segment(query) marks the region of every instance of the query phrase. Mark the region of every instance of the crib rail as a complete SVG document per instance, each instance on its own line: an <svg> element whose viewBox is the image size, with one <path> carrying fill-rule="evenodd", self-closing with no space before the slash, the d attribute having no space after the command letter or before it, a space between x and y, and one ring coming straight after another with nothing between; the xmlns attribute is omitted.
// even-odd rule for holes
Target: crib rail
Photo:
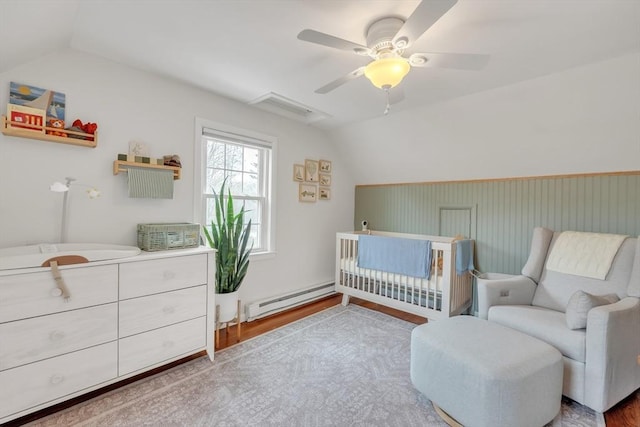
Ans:
<svg viewBox="0 0 640 427"><path fill-rule="evenodd" d="M460 314L471 305L471 275L468 273L458 276L455 270L455 247L453 238L445 237L383 232L371 232L375 235L431 240L432 254L431 279L426 279L378 270L361 268L357 265L358 249L358 233L336 233L336 291L343 293L345 305L349 296L353 296L428 318L432 320Z"/></svg>

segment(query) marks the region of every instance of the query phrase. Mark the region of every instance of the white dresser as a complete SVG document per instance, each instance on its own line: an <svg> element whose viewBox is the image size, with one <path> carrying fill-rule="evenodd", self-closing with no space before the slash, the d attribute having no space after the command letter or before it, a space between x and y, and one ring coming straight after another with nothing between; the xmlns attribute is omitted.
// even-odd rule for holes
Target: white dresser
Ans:
<svg viewBox="0 0 640 427"><path fill-rule="evenodd" d="M0 271L0 423L8 421L201 351L205 349L212 361L214 353L213 341L214 323L214 252L206 247L190 249L143 253L135 257L73 265L60 267L60 273L70 293L68 302L60 296L50 268L40 268Z"/></svg>

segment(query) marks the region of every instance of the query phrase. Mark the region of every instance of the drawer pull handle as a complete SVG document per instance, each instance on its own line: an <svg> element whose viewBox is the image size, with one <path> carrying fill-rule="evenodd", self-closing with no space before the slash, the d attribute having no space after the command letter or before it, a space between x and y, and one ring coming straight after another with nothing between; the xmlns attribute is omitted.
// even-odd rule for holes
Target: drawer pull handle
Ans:
<svg viewBox="0 0 640 427"><path fill-rule="evenodd" d="M52 297L58 297L62 295L62 291L61 289L56 287L57 288L53 288L50 293Z"/></svg>
<svg viewBox="0 0 640 427"><path fill-rule="evenodd" d="M175 307L171 306L165 306L162 310L164 314L171 314L175 313Z"/></svg>
<svg viewBox="0 0 640 427"><path fill-rule="evenodd" d="M64 376L57 374L53 374L55 375L51 376L50 381L51 384L56 385L62 383L64 380Z"/></svg>
<svg viewBox="0 0 640 427"><path fill-rule="evenodd" d="M51 259L50 263L51 271L54 279L56 283L55 295L52 293L53 296L62 296L65 302L68 302L70 298L70 294L68 289L59 271L57 261Z"/></svg>
<svg viewBox="0 0 640 427"><path fill-rule="evenodd" d="M175 272L171 271L164 271L163 276L164 280L171 280L175 278Z"/></svg>
<svg viewBox="0 0 640 427"><path fill-rule="evenodd" d="M51 341L58 341L62 340L65 336L64 332L60 331L52 331L49 336Z"/></svg>
<svg viewBox="0 0 640 427"><path fill-rule="evenodd" d="M171 348L173 347L175 343L172 341L166 341L163 343L163 347L167 349Z"/></svg>

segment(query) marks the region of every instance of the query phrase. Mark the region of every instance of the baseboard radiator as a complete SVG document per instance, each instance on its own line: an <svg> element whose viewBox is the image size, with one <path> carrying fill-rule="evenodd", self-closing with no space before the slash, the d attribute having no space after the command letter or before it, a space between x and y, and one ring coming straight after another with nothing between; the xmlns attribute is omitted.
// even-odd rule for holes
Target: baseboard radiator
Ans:
<svg viewBox="0 0 640 427"><path fill-rule="evenodd" d="M246 317L247 321L252 321L262 317L280 312L330 295L335 294L334 286L334 282L330 282L317 285L283 295L251 303L246 306Z"/></svg>

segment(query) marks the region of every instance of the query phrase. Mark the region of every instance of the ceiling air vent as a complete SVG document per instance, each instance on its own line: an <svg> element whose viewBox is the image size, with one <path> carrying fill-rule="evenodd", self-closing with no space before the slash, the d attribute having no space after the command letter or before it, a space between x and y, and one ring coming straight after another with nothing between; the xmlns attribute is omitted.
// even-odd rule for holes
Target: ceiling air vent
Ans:
<svg viewBox="0 0 640 427"><path fill-rule="evenodd" d="M248 103L259 108L288 118L306 123L311 123L330 117L328 114L313 109L304 105L272 92L271 92Z"/></svg>

